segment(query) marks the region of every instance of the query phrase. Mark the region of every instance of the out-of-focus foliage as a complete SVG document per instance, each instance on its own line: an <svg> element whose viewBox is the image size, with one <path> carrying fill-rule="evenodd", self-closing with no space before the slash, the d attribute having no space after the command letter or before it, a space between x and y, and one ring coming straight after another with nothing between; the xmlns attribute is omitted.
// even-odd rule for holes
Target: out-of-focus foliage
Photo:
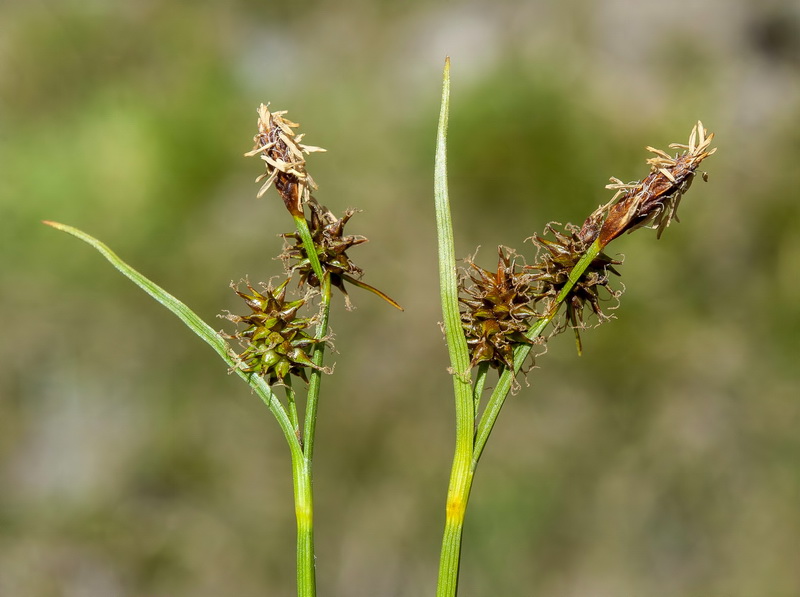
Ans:
<svg viewBox="0 0 800 597"><path fill-rule="evenodd" d="M0 594L18 596L289 595L294 587L294 525L287 449L267 410L206 346L85 246L38 223L45 217L77 226L105 241L130 263L212 321L216 313L237 307L227 284L246 275L258 282L280 272L278 234L293 229L277 196L255 200L256 165L240 156L251 147L258 103L268 101L302 123L307 142L329 149L309 161L321 201L336 213L361 207L351 231L372 239L351 254L366 279L407 307L403 314L354 288L355 311L333 310L337 368L323 388L316 455L318 582L327 595L422 595L433 591L453 431L451 395L438 314L432 197L432 159L442 60L452 55L451 192L459 252L490 268L500 242L532 255L527 238L551 220L579 222L610 195L603 187L610 175L629 181L645 174L645 146L682 142L698 117L717 134L718 153L707 161L710 183L696 182L674 224L657 243L653 235L624 236L611 248L626 253L619 319L585 334L580 361L568 336L557 338L502 414L481 468L466 526L462 581L463 597L486 595L796 596L800 591L796 570L800 524L800 381L796 361L800 323L800 203L800 15L791 3L712 0L704 3L503 1L487 6L464 2L310 2L281 7L265 2L10 2L0 5L0 318Z"/></svg>

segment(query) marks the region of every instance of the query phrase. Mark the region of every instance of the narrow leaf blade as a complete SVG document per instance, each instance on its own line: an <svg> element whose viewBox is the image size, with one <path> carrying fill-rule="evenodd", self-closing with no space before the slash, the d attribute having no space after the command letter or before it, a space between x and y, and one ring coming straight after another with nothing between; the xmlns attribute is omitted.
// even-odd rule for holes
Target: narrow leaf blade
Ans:
<svg viewBox="0 0 800 597"><path fill-rule="evenodd" d="M76 228L60 223L49 221L42 221L47 225L76 237L90 245L100 253L119 271L174 314L197 335L207 343L232 366L234 365L227 342L212 328L187 306L175 297L124 262L106 245L97 239Z"/></svg>
<svg viewBox="0 0 800 597"><path fill-rule="evenodd" d="M185 325L210 346L228 365L231 369L251 387L275 416L291 450L294 458L302 458L302 449L291 422L283 406L273 393L271 388L261 376L242 371L239 360L226 341L191 309L175 297L137 271L122 260L106 245L97 239L74 227L51 221L42 221L47 225L76 237L90 245L100 253L119 271L157 301L178 317Z"/></svg>
<svg viewBox="0 0 800 597"><path fill-rule="evenodd" d="M440 118L437 130L437 138L435 158L434 191L437 228L440 288L445 334L450 355L451 365L458 379L467 374L469 367L469 360L467 344L461 325L458 300L457 273L452 222L449 199L447 176L447 131L449 116L450 79L449 72L450 62L448 57L445 64ZM469 391L469 384L466 384L466 391Z"/></svg>

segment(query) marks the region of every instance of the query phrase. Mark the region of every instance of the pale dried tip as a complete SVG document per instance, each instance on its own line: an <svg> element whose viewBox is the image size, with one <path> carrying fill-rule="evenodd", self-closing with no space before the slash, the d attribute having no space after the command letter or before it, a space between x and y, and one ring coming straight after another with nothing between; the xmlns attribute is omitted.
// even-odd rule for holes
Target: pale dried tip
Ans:
<svg viewBox="0 0 800 597"><path fill-rule="evenodd" d="M283 117L289 112L285 110L270 112L269 108L269 104L261 104L258 109L259 121L259 132L267 132L273 126L277 126L283 134L281 138L292 150L296 149L305 153L320 152L327 151L323 148L314 146L307 146L300 143L305 133L296 135L293 129L300 126L299 123L293 122ZM245 154L250 156L258 153L271 146L272 144L267 146L258 148Z"/></svg>
<svg viewBox="0 0 800 597"><path fill-rule="evenodd" d="M259 198L269 189L276 179L278 174L277 170L273 170L269 175L263 174L258 177L255 182L257 183L259 182L268 176L267 180L260 189L257 194L257 198Z"/></svg>
<svg viewBox="0 0 800 597"><path fill-rule="evenodd" d="M265 145L256 148L244 154L245 157L251 157L265 151L275 146L274 142L269 144Z"/></svg>
<svg viewBox="0 0 800 597"><path fill-rule="evenodd" d="M629 190L637 188L640 184L639 182L625 183L619 179L615 177L610 177L611 184L608 184L604 187L607 189L614 190L618 189L623 190Z"/></svg>
<svg viewBox="0 0 800 597"><path fill-rule="evenodd" d="M293 137L294 133L288 121L286 121L279 117L273 117L273 122L280 128L283 133L289 137ZM293 123L291 123L295 126L299 126Z"/></svg>
<svg viewBox="0 0 800 597"><path fill-rule="evenodd" d="M691 153L695 153L697 149L697 137L698 129L695 125L690 133L688 145L689 145L689 150Z"/></svg>
<svg viewBox="0 0 800 597"><path fill-rule="evenodd" d="M282 127L281 130L278 134L278 138L288 145L291 150L297 150L296 143L296 138L291 134L291 130L288 134Z"/></svg>
<svg viewBox="0 0 800 597"><path fill-rule="evenodd" d="M282 111L279 113L275 113L272 115L281 114L276 120L286 126L281 128L286 131L285 127L289 127L289 132L293 135L295 134L291 129L301 126L299 124L284 118L282 115L287 113L287 111Z"/></svg>
<svg viewBox="0 0 800 597"><path fill-rule="evenodd" d="M671 172L664 168L659 168L659 170L658 171L674 184L675 183L677 182L675 178Z"/></svg>
<svg viewBox="0 0 800 597"><path fill-rule="evenodd" d="M304 138L304 133L296 134L293 128L300 125L283 117L288 111L269 111L269 104L260 104L258 111L258 134L255 138L256 147L244 154L249 157L257 156L266 163L266 172L257 178L255 182L260 183L266 179L256 195L262 197L279 177L285 175L294 178L294 182L300 187L298 200L306 203L310 197L310 189L317 189L316 184L306 170L305 154L327 151L321 147L305 145L299 142Z"/></svg>
<svg viewBox="0 0 800 597"><path fill-rule="evenodd" d="M303 145L302 146L301 142L305 135L305 133L300 133L295 136L294 140L298 145L300 147L307 153L319 151L323 152L327 150L320 147Z"/></svg>
<svg viewBox="0 0 800 597"><path fill-rule="evenodd" d="M698 120L696 125L692 129L689 137L688 144L673 143L669 145L670 148L687 150L691 154L701 159L713 154L716 150L716 148L709 150L708 149L714 137L714 133L709 133L700 120Z"/></svg>
<svg viewBox="0 0 800 597"><path fill-rule="evenodd" d="M665 160L674 161L674 159L668 154L664 151L647 145L646 149L651 152L665 159Z"/></svg>
<svg viewBox="0 0 800 597"><path fill-rule="evenodd" d="M269 104L265 104L261 103L257 111L259 118L259 128L261 129L262 126L267 127L269 126L270 114L269 107L268 109Z"/></svg>
<svg viewBox="0 0 800 597"><path fill-rule="evenodd" d="M256 198L260 198L265 194L272 184L274 180L274 177L271 177L260 189L257 194Z"/></svg>
<svg viewBox="0 0 800 597"><path fill-rule="evenodd" d="M305 175L305 173L295 169L297 167L302 167L305 163L304 161L294 162L286 162L280 158L274 159L265 154L261 156L264 161L278 171L296 176L302 179Z"/></svg>
<svg viewBox="0 0 800 597"><path fill-rule="evenodd" d="M706 156L713 154L716 150L716 148L708 149L714 137L714 133L711 133L698 148L698 153L702 152Z"/></svg>

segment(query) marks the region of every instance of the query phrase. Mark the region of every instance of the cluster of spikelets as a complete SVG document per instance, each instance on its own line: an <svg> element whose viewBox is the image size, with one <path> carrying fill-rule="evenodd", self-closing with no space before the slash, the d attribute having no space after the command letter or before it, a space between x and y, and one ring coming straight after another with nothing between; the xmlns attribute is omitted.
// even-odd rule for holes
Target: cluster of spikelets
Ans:
<svg viewBox="0 0 800 597"><path fill-rule="evenodd" d="M590 244L581 238L579 229L568 223L564 228L564 233L558 230L555 223L550 223L545 228L545 234L549 233L554 236L552 240L536 234L530 239L538 248L537 263L529 268L537 272L531 277L536 286L536 301L544 305L543 313L547 314L558 307L557 298L568 281L569 275L581 257L588 249ZM585 307L589 307L600 323L610 318L602 311L600 290L604 289L610 297L618 298L622 292L612 289L609 285L609 273L619 276L619 272L612 266L621 264L621 260L615 260L601 251L588 266L586 270L570 290L563 302L565 306L565 317L563 322L557 324L556 332L562 331L568 326L575 330L578 353L582 351L579 331L585 327L584 316Z"/></svg>
<svg viewBox="0 0 800 597"><path fill-rule="evenodd" d="M518 262L518 256L511 250L501 246L498 250L499 257L497 271L493 273L478 266L470 258L466 261L468 269L462 281L462 295L459 299L462 306L461 317L471 357L471 367L485 362L496 368L505 367L513 369L513 352L516 345L532 343L525 335L529 328L529 321L536 315L535 306L536 296L531 274L523 272Z"/></svg>
<svg viewBox="0 0 800 597"><path fill-rule="evenodd" d="M286 299L287 284L291 280L287 278L276 288L266 285L260 292L247 283L249 294L239 291L236 285L231 285L237 295L242 298L251 310L251 314L240 316L226 313L225 318L237 324L244 324L245 328L234 335L223 334L225 338L241 340L245 345L245 349L239 356L242 370L264 375L270 384L285 380L288 375L295 375L307 382L306 368L325 370L313 363L309 355L309 349L324 340L318 339L307 331L316 321L316 317L299 317L298 312L306 304L308 297L290 301Z"/></svg>
<svg viewBox="0 0 800 597"><path fill-rule="evenodd" d="M292 374L308 382L307 369L327 371L313 363L312 356L314 346L325 341L311 334L309 329L317 323L318 315L302 317L299 310L309 306L313 294L321 285L299 232L281 234L287 242L280 257L285 263L286 279L275 288L265 285L260 293L247 283L250 294L241 292L234 286L235 291L253 312L244 316L227 314L222 317L246 327L233 335L222 334L227 338L239 340L243 347L238 365L242 370L264 376L270 383L283 382ZM271 112L263 103L258 110L258 131L254 138L254 149L245 156L259 156L265 165L265 172L255 180L263 183L258 193L259 198L271 187L275 188L293 218L304 220L308 228L317 258L325 275L330 277L330 283L343 293L347 307L352 307L344 282L371 291L399 309L398 304L382 292L360 280L363 271L353 263L347 253L348 249L368 241L364 236L344 234L344 227L357 210L348 210L338 219L330 210L316 201L310 193L318 187L306 170L305 155L326 150L301 143L304 135L294 132L299 125L285 118L286 111ZM286 299L288 283L296 274L299 279L298 287L306 286L310 291L300 299L290 301ZM305 220L306 209L310 212L310 219Z"/></svg>
<svg viewBox="0 0 800 597"><path fill-rule="evenodd" d="M671 157L666 151L646 147L655 156L647 160L651 172L641 181L626 183L613 177L607 188L617 191L610 201L593 212L581 226L548 224L543 235L536 234L530 239L538 249L535 263L527 266L514 251L500 246L497 272L486 270L469 260L460 284L461 321L470 351L472 367L482 363L498 369L514 368L514 350L521 345L530 345L533 341L526 335L535 320L552 319L564 303L564 317L555 324L554 333L570 327L575 330L579 352L581 348L578 331L584 327L587 308L601 322L608 319L601 306L601 289L614 298L621 293L609 286L610 274L619 275L614 266L621 263L600 251L563 297L572 270L594 242L601 249L622 234L643 227L656 228L658 237L676 216L680 200L691 184L702 161L716 151L709 147L713 138L699 121L691 132L688 143L669 146L682 151ZM368 240L362 236L345 234L344 228L356 210L348 210L340 219L310 195L317 187L306 169L305 155L325 150L302 143L303 135L294 131L299 125L284 118L286 111L273 112L261 104L254 149L244 155L260 157L267 169L256 180L263 183L258 197L274 186L290 214L305 221L322 271L343 294L348 308L351 304L344 282L371 291L399 309L399 305L379 290L359 280L363 272L351 260L346 251ZM313 347L323 341L308 332L317 317L301 317L298 312L309 303L309 295L291 302L286 299L287 284L297 274L300 286L316 289L321 285L299 231L283 234L286 244L281 257L286 265L286 279L274 289L267 285L261 293L248 284L249 294L236 291L253 312L245 317L228 314L226 318L246 327L229 338L237 338L245 348L239 358L242 369L264 376L272 383L282 382L291 374L307 380L307 369L318 369L310 357Z"/></svg>
<svg viewBox="0 0 800 597"><path fill-rule="evenodd" d="M609 318L601 308L601 288L611 297L618 298L622 292L609 287L610 274L620 275L614 267L622 263L600 251L565 296L560 297L574 267L593 243L597 242L600 249L622 234L643 227L656 228L658 237L677 215L677 209L682 196L688 189L701 162L716 151L709 146L713 138L699 121L691 131L688 144L671 144L670 148L683 150L673 157L661 150L647 147L655 156L647 160L651 171L643 180L629 183L613 178L607 188L617 191L613 198L590 215L580 228L569 224L560 231L555 223L547 224L544 236L534 235L530 240L538 247L536 264L519 266L513 252L501 247L497 274L483 270L467 259L467 273L461 280L461 319L470 352L472 367L482 362L499 369L513 369L514 348L532 342L525 334L536 320L553 317L562 304L566 305L563 320L555 322L554 334L569 327L575 330L577 346L581 352L579 330L586 326L584 313L588 307L600 323Z"/></svg>

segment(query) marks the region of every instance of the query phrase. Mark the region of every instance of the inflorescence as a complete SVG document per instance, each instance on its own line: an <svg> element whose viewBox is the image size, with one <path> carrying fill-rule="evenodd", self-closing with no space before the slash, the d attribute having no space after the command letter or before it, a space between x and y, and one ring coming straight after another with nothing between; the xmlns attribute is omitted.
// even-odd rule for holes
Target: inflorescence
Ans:
<svg viewBox="0 0 800 597"><path fill-rule="evenodd" d="M256 183L265 180L257 195L259 199L274 184L290 213L294 216L303 216L303 205L311 198L311 190L315 190L317 186L306 170L305 154L327 151L322 148L301 143L304 134L296 134L293 129L300 125L284 118L286 111L270 112L268 105L261 104L258 110L258 132L254 138L255 147L244 156L259 156L266 164L266 172L256 178Z"/></svg>
<svg viewBox="0 0 800 597"><path fill-rule="evenodd" d="M465 260L468 266L467 277L462 279L462 295L459 300L462 306L461 318L471 356L471 367L484 362L495 368L505 367L513 370L513 352L516 345L533 343L525 337L531 318L535 316L535 288L532 282L532 275L523 271L517 262L519 257L511 250L501 246L498 250L499 257L497 271L493 273L478 266L471 259Z"/></svg>
<svg viewBox="0 0 800 597"><path fill-rule="evenodd" d="M610 286L611 275L620 275L614 267L621 263L601 251L619 235L644 227L655 228L658 238L676 217L680 200L690 186L702 161L716 151L710 147L713 138L699 121L692 129L687 144L673 144L668 147L682 151L673 156L662 150L646 147L654 156L647 160L651 172L642 180L626 183L614 177L606 188L616 191L611 200L590 214L581 227L551 223L546 226L543 235L534 234L530 239L537 248L536 262L529 266L511 249L500 246L497 272L482 269L470 259L459 283L462 324L470 352L471 366L483 364L502 370L514 368L514 349L534 343L526 334L538 320L554 321L553 335L569 327L574 329L579 353L581 349L579 330L586 326L586 309L601 323L610 318L603 310L601 290L616 299L622 294ZM367 241L362 235L345 235L344 228L357 210L348 209L340 219L311 196L317 187L306 169L305 155L326 150L301 143L304 135L294 132L299 125L284 118L286 111L271 112L263 103L258 110L258 129L253 150L244 155L260 157L267 169L256 181L263 182L258 197L274 186L295 221L305 222L322 272L343 293L347 307L352 307L344 282L373 292L397 308L402 308L384 293L360 280L363 271L350 260L348 250ZM307 380L307 369L322 370L311 361L309 350L324 340L306 332L319 316L301 317L297 313L322 286L299 230L282 235L287 242L280 257L285 263L286 279L274 289L270 285L257 292L248 282L249 294L234 290L253 311L247 316L225 315L232 322L245 325L245 329L227 338L238 338L245 348L239 357L242 369L264 376L272 383L283 382L289 374ZM596 256L569 290L565 290L574 267L593 245L597 248ZM301 287L309 288L307 295L292 301L286 299L287 284L296 273ZM565 307L562 319L554 319L563 303Z"/></svg>
<svg viewBox="0 0 800 597"><path fill-rule="evenodd" d="M276 289L268 285L258 291L247 282L249 294L239 291L236 285L231 285L238 296L242 298L252 311L249 315L239 316L228 313L223 317L237 324L244 324L246 328L233 335L223 334L226 338L239 340L245 349L239 356L242 371L263 375L270 384L284 381L290 373L308 382L306 368L326 371L312 362L309 350L315 345L325 340L313 337L307 330L317 322L317 317L300 317L297 312L306 304L308 296L292 301L286 300L286 290L290 279L286 278Z"/></svg>
<svg viewBox="0 0 800 597"><path fill-rule="evenodd" d="M673 157L664 151L647 147L655 156L647 160L651 171L643 180L629 183L613 178L607 188L617 191L612 199L593 212L581 226L548 224L543 235L534 234L530 240L538 247L536 264L528 266L517 266L517 256L509 249L499 247L500 259L497 274L481 269L468 258L466 272L460 283L461 320L470 352L472 366L485 362L498 369L513 369L513 354L516 347L532 344L525 334L538 319L554 320L554 334L570 327L575 330L577 346L581 352L579 330L585 327L584 311L588 307L600 323L610 318L601 308L601 288L612 298L619 298L621 291L610 288L610 274L620 275L614 266L622 263L601 252L607 244L622 234L643 227L656 228L658 238L677 215L677 209L683 195L689 188L702 161L716 151L709 147L713 138L699 121L691 131L688 144L670 144L670 148L684 150ZM561 301L557 300L574 267L595 242L599 247L597 255ZM561 322L553 319L561 304L565 304L565 314Z"/></svg>
<svg viewBox="0 0 800 597"><path fill-rule="evenodd" d="M221 334L227 338L238 339L243 346L238 365L242 370L263 376L271 383L284 383L291 374L308 382L307 370L328 371L313 363L311 355L314 346L327 341L307 331L319 321L319 313L309 317L300 316L299 311L310 304L311 297L319 292L322 282L317 275L299 230L282 235L287 242L280 257L285 263L285 279L275 288L262 284L262 290L257 290L247 282L249 293L240 292L233 284L234 291L250 308L252 313L242 316L227 314L222 317L246 327L233 335ZM325 277L344 294L346 307L352 307L344 282L371 291L402 311L398 304L384 293L360 280L363 271L353 263L346 252L354 246L367 242L367 238L359 235L345 235L344 227L357 210L347 210L342 218L336 218L330 210L316 201L311 193L318 188L306 169L306 155L326 150L302 143L303 135L294 131L299 125L285 118L286 111L271 112L263 103L258 110L258 131L254 138L254 148L245 156L259 156L267 168L255 181L263 182L257 197L263 196L270 187L274 187L295 221L307 226L318 262ZM307 288L306 295L294 301L286 298L288 284L296 273L299 278L299 286ZM306 207L310 213L310 219L306 220Z"/></svg>

